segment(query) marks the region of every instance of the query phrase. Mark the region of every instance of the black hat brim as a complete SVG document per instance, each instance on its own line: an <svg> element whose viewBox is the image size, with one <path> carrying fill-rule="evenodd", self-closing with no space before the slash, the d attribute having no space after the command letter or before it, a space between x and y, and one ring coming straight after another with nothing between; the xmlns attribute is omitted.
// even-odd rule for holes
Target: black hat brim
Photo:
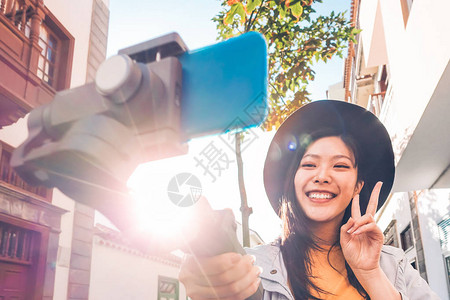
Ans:
<svg viewBox="0 0 450 300"><path fill-rule="evenodd" d="M331 100L322 100L313 102L303 106L286 119L277 131L270 145L264 165L264 183L267 195L274 210L278 215L281 205L281 201L286 183L292 175L288 170L292 168L292 164L297 161L298 152L294 149L302 146L302 142L312 133L324 129L332 129L340 134L351 136L356 143L359 151L358 170L364 172L364 185L360 193L360 202L361 212L365 213L372 190L378 181L382 181L383 185L380 193L377 210L383 205L391 190L394 178L395 171L394 156L391 142L388 132L376 116L360 106L341 101Z"/></svg>

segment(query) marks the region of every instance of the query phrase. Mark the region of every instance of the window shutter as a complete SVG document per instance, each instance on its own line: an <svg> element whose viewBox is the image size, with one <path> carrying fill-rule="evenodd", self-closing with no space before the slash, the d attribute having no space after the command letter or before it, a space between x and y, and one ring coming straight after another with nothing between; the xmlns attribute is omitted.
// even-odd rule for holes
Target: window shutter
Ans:
<svg viewBox="0 0 450 300"><path fill-rule="evenodd" d="M441 247L443 251L450 251L450 216L448 216L445 218L438 224Z"/></svg>

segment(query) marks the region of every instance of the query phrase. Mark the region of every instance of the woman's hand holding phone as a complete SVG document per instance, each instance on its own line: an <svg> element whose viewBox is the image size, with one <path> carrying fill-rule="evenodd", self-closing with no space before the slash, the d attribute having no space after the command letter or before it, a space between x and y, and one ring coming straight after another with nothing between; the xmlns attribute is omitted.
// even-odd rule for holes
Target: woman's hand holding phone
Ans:
<svg viewBox="0 0 450 300"><path fill-rule="evenodd" d="M255 259L252 255L244 255L230 252L211 257L200 258L190 255L186 256L182 264L179 276L179 280L184 284L187 294L192 300L210 299L233 300L245 299L254 294L257 290L261 280L258 275L262 272L260 267L254 265Z"/></svg>

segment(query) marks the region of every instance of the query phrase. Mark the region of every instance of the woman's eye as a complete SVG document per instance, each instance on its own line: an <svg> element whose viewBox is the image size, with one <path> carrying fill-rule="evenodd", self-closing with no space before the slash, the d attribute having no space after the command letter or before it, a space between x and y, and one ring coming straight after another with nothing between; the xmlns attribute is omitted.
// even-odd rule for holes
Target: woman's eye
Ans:
<svg viewBox="0 0 450 300"><path fill-rule="evenodd" d="M350 166L342 164L338 164L334 166L337 168L351 169L350 168Z"/></svg>
<svg viewBox="0 0 450 300"><path fill-rule="evenodd" d="M304 163L300 165L302 166L300 167L308 168L315 167L315 164L309 163Z"/></svg>

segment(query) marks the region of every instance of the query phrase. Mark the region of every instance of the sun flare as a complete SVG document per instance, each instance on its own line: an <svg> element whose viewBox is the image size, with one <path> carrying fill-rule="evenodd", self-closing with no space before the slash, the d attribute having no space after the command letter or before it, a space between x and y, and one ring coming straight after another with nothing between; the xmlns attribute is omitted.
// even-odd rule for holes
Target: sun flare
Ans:
<svg viewBox="0 0 450 300"><path fill-rule="evenodd" d="M182 231L188 227L192 213L192 209L188 207L181 207L174 204L169 197L170 188L169 183L172 179L184 169L185 162L186 158L181 157L174 158L143 164L138 167L127 182L131 195L135 201L136 205L136 216L138 225L140 230L161 238L173 238L179 236ZM183 185L176 191L180 194L192 193L187 186Z"/></svg>

